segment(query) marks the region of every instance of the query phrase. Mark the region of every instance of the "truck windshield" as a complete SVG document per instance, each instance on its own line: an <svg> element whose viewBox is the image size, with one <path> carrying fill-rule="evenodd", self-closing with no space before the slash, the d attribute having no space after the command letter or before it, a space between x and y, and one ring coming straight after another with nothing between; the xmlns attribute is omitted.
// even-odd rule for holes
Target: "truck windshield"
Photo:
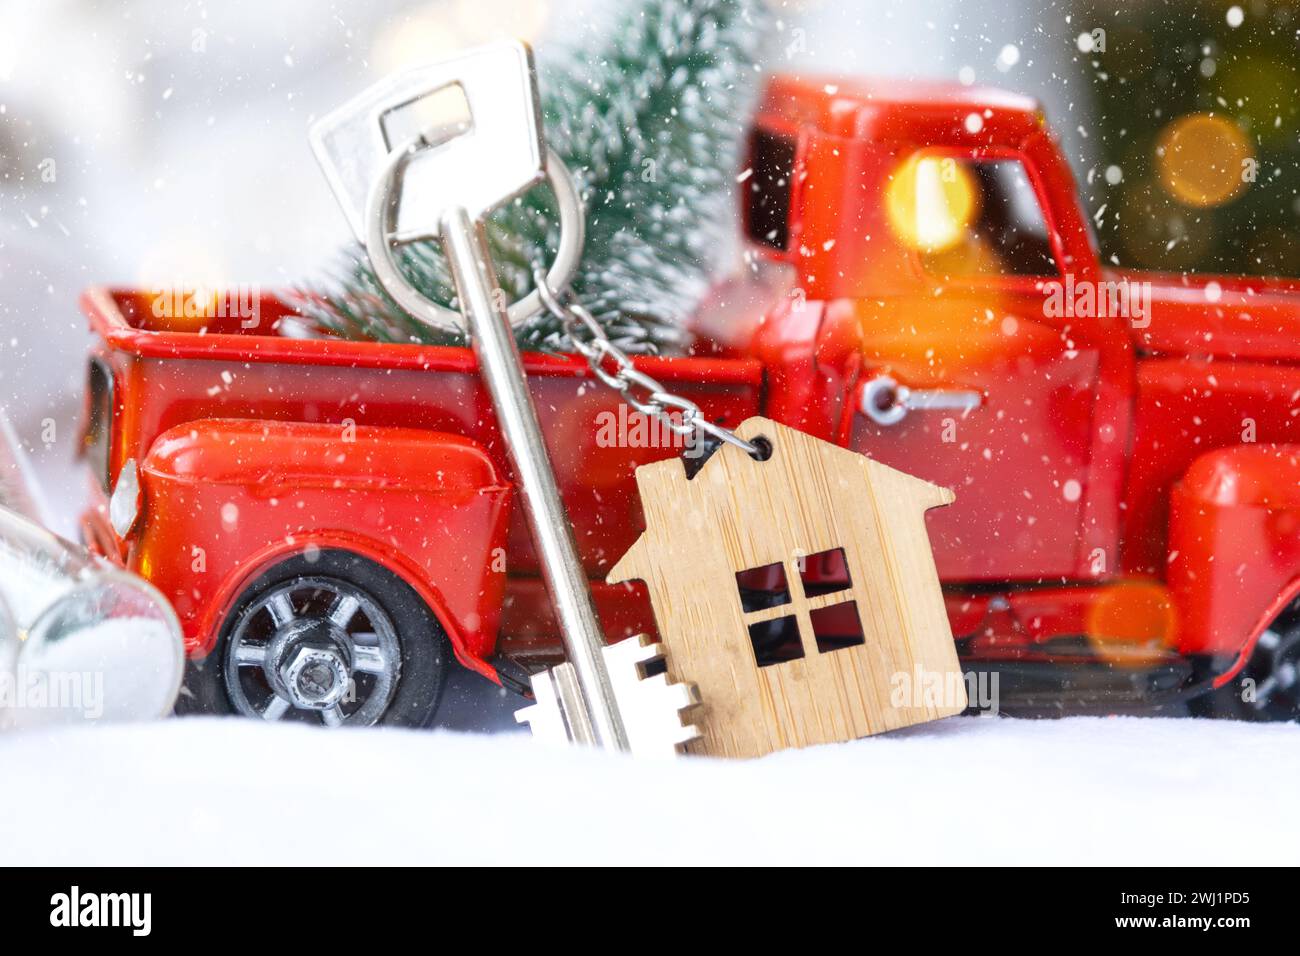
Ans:
<svg viewBox="0 0 1300 956"><path fill-rule="evenodd" d="M782 251L786 250L789 238L788 222L795 151L794 139L759 129L751 135L745 209L745 226L748 237L754 241Z"/></svg>

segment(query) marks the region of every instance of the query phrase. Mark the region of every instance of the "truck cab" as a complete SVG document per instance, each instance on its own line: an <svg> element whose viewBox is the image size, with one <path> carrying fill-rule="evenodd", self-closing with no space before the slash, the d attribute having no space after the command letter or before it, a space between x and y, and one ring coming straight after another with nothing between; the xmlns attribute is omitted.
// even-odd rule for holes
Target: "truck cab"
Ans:
<svg viewBox="0 0 1300 956"><path fill-rule="evenodd" d="M790 277L782 300L753 324L707 329L724 353L756 355L768 369L767 413L956 492L956 504L929 514L929 528L954 630L966 660L1000 671L1007 692L1054 709L1095 704L1112 709L1227 684L1253 656L1255 642L1284 643L1296 624L1300 571L1295 540L1260 530L1260 509L1286 511L1293 523L1295 441L1300 440L1300 290L1286 280L1149 274L1102 267L1066 162L1037 103L1014 94L941 84L889 84L837 77L777 76L767 86L753 129L740 191L748 259L758 272L780 268ZM1244 549L1260 557L1228 567L1215 557L1229 526L1249 533ZM1226 484L1249 473L1253 503L1209 504ZM1291 684L1269 689L1274 701L1232 712L1295 712ZM1289 658L1272 661L1252 682L1294 675Z"/></svg>

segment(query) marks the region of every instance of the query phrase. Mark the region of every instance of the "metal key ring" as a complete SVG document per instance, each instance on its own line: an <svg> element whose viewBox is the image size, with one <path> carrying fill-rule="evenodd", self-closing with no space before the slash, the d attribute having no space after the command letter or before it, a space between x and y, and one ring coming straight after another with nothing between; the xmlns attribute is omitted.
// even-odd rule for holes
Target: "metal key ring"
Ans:
<svg viewBox="0 0 1300 956"><path fill-rule="evenodd" d="M365 246L377 279L400 307L425 324L444 331L465 333L465 318L457 311L431 301L413 287L401 272L395 257L392 236L396 228L397 203L393 202L403 168L425 144L424 136L419 136L389 154L369 193L366 211L367 233ZM556 256L547 273L547 284L553 289L567 288L576 273L583 250L585 227L584 208L571 172L553 151L547 150L545 172L558 206L560 234ZM507 312L510 325L515 328L547 309L540 291L535 290L509 306Z"/></svg>

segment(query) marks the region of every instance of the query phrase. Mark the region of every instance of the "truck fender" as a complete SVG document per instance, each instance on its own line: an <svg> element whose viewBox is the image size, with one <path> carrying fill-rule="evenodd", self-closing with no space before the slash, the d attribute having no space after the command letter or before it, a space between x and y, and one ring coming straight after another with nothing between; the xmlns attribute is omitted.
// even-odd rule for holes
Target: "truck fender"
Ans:
<svg viewBox="0 0 1300 956"><path fill-rule="evenodd" d="M481 445L456 434L408 428L232 419L208 419L183 424L160 435L141 464L142 511L128 542L128 565L154 582L173 602L184 626L189 656L203 656L212 651L225 616L244 587L273 564L314 547L347 549L385 567L413 588L444 627L458 660L474 671L497 679L487 660L494 648L505 583L504 549L511 489Z"/></svg>
<svg viewBox="0 0 1300 956"><path fill-rule="evenodd" d="M1279 594L1272 604L1267 607L1250 630L1248 638L1235 659L1224 672L1214 678L1212 686L1217 689L1229 683L1247 664L1261 636L1282 612L1294 601L1300 598L1300 576L1296 576Z"/></svg>
<svg viewBox="0 0 1300 956"><path fill-rule="evenodd" d="M1280 610L1300 593L1300 445L1250 444L1212 450L1193 461L1171 492L1168 563L1168 583L1180 615L1179 646L1181 653L1234 661L1227 671L1215 677L1216 686L1227 682L1243 666L1260 635Z"/></svg>

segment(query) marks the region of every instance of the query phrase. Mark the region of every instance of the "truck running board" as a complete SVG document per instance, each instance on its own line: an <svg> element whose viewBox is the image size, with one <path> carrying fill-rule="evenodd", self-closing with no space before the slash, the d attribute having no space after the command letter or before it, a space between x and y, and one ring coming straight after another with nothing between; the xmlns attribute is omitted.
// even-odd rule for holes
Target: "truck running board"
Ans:
<svg viewBox="0 0 1300 956"><path fill-rule="evenodd" d="M1020 717L1050 717L1139 713L1149 715L1182 699L1199 689L1190 661L1179 657L1144 666L1103 661L1017 660L963 661L968 688L974 688L968 713L977 714L995 708L999 713Z"/></svg>

